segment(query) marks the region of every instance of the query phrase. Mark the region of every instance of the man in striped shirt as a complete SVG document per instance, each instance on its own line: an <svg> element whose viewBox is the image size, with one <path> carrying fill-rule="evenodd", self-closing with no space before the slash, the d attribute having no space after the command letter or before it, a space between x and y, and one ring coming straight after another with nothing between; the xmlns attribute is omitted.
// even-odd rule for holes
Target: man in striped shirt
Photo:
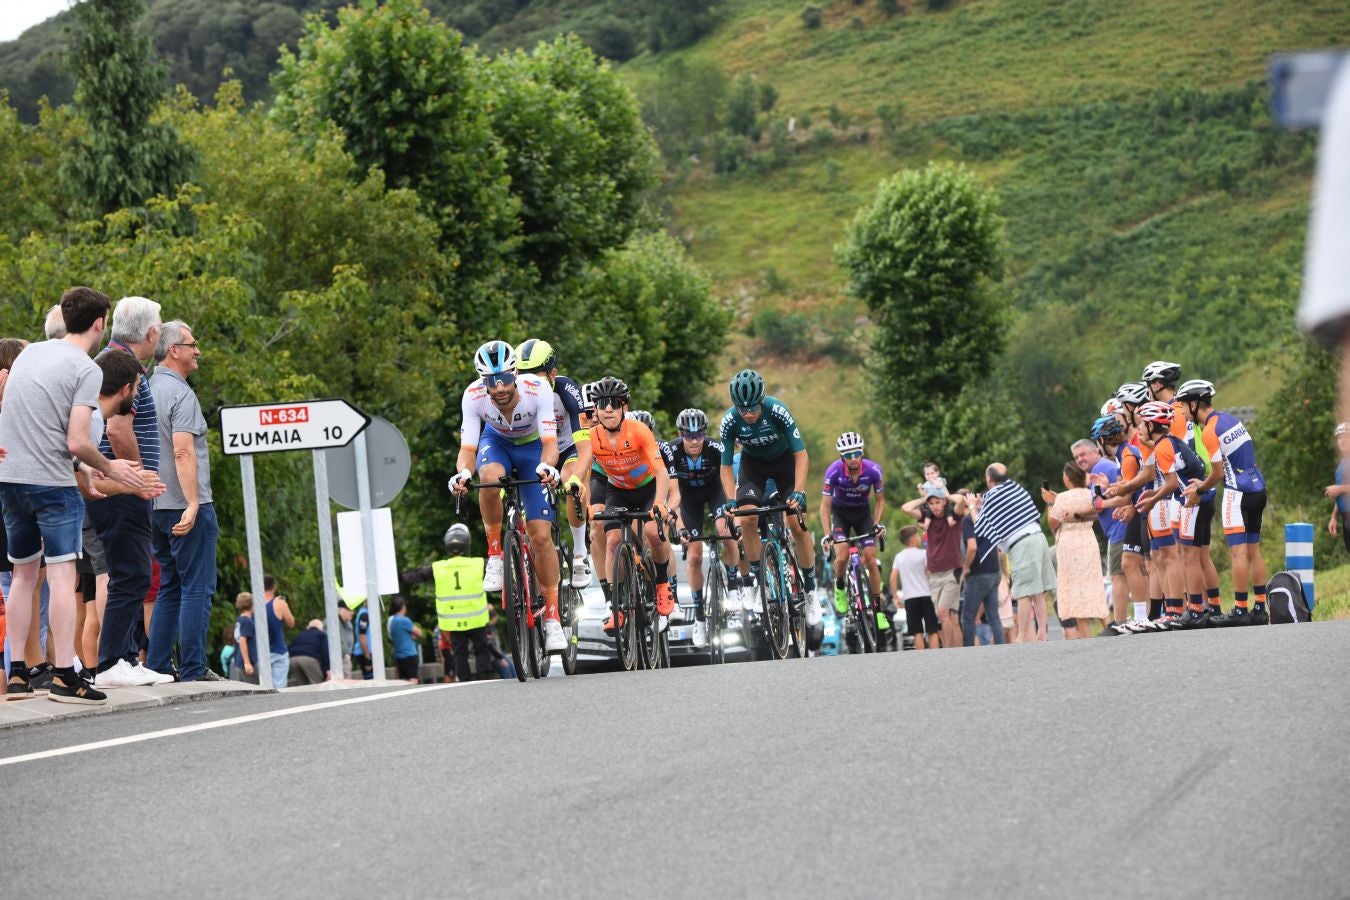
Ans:
<svg viewBox="0 0 1350 900"><path fill-rule="evenodd" d="M102 689L172 682L172 674L155 672L139 664L136 637L141 625L140 615L152 583L151 540L151 513L154 496L118 491L98 485L109 496L86 504L88 515L105 549L110 578L100 637L95 686ZM108 457L139 462L145 472L159 472L160 442L156 410L143 364L130 414L110 417L99 450ZM150 359L160 336L160 304L142 297L125 297L113 309L110 342L100 355L125 352L139 361Z"/></svg>
<svg viewBox="0 0 1350 900"><path fill-rule="evenodd" d="M1018 641L1047 640L1047 594L1056 587L1053 557L1040 524L1040 512L1029 493L1019 484L1008 477L1006 467L1000 463L991 463L986 470L987 490L975 522L975 534L1001 549L1008 556L1011 572L1011 594L1017 607ZM1033 612L1036 618L1034 637L1029 620Z"/></svg>

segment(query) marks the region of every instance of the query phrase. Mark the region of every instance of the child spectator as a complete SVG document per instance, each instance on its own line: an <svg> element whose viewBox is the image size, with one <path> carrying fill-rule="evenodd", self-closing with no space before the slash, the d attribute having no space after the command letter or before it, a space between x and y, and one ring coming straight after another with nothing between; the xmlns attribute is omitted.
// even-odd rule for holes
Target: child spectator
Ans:
<svg viewBox="0 0 1350 900"><path fill-rule="evenodd" d="M940 626L929 588L926 551L922 547L922 533L917 526L904 526L899 535L903 548L895 557L890 581L892 591L900 596L905 606L909 633L914 639L915 650L940 648Z"/></svg>
<svg viewBox="0 0 1350 900"><path fill-rule="evenodd" d="M401 597L396 596L391 602L387 630L392 643L398 678L415 683L419 682L419 659L416 641L420 641L423 636L422 630L405 615L406 601Z"/></svg>
<svg viewBox="0 0 1350 900"><path fill-rule="evenodd" d="M946 480L941 474L938 465L932 461L926 461L923 466L924 481L917 485L919 492L921 496L947 497L948 493Z"/></svg>
<svg viewBox="0 0 1350 900"><path fill-rule="evenodd" d="M237 640L230 675L232 680L238 680L253 684L259 684L259 675L256 667L258 662L255 624L253 616L254 604L253 594L241 591L237 596L235 603L239 616L236 625Z"/></svg>

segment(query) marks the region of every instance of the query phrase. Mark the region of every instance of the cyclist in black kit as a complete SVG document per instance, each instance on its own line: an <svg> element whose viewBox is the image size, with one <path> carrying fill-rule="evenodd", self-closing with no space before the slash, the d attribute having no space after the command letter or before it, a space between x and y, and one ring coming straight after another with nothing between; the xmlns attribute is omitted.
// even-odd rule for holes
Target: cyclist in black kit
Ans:
<svg viewBox="0 0 1350 900"><path fill-rule="evenodd" d="M706 615L702 595L704 580L702 566L703 544L698 540L707 516L715 515L726 499L719 475L726 448L719 440L707 438L708 418L701 409L684 409L677 418L678 439L659 443L660 450L670 476L670 484L667 508L677 511L682 542L688 544L687 578L696 607L693 643L697 648L707 645ZM732 543L723 543L723 562L727 566L729 585L734 568ZM726 536L730 533L725 519L718 519L715 524L719 534Z"/></svg>

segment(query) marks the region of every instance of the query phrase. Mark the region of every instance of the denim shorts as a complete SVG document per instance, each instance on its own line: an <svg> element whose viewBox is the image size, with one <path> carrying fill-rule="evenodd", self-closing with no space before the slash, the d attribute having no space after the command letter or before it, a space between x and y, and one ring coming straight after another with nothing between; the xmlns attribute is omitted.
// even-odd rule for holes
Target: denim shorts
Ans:
<svg viewBox="0 0 1350 900"><path fill-rule="evenodd" d="M48 564L73 561L80 557L82 548L82 530L85 510L83 499L77 488L0 482L0 500L3 504L9 559L15 564L31 562L44 555Z"/></svg>

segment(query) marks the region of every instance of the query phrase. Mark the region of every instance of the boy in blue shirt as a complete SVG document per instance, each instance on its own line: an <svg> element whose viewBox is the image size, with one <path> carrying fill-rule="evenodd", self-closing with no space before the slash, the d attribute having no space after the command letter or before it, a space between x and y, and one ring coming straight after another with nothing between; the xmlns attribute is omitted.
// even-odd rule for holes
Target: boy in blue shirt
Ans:
<svg viewBox="0 0 1350 900"><path fill-rule="evenodd" d="M423 631L405 615L406 601L401 597L396 596L391 602L389 619L387 628L393 647L397 677L414 683L418 683L418 657L416 641L423 639Z"/></svg>
<svg viewBox="0 0 1350 900"><path fill-rule="evenodd" d="M1350 475L1350 422L1343 422L1336 425L1335 436L1340 455L1340 460L1335 471L1335 483L1326 487L1324 495L1334 500L1334 505L1328 525L1328 531L1333 536L1341 535L1347 551L1350 551L1350 510L1350 482L1346 482Z"/></svg>

